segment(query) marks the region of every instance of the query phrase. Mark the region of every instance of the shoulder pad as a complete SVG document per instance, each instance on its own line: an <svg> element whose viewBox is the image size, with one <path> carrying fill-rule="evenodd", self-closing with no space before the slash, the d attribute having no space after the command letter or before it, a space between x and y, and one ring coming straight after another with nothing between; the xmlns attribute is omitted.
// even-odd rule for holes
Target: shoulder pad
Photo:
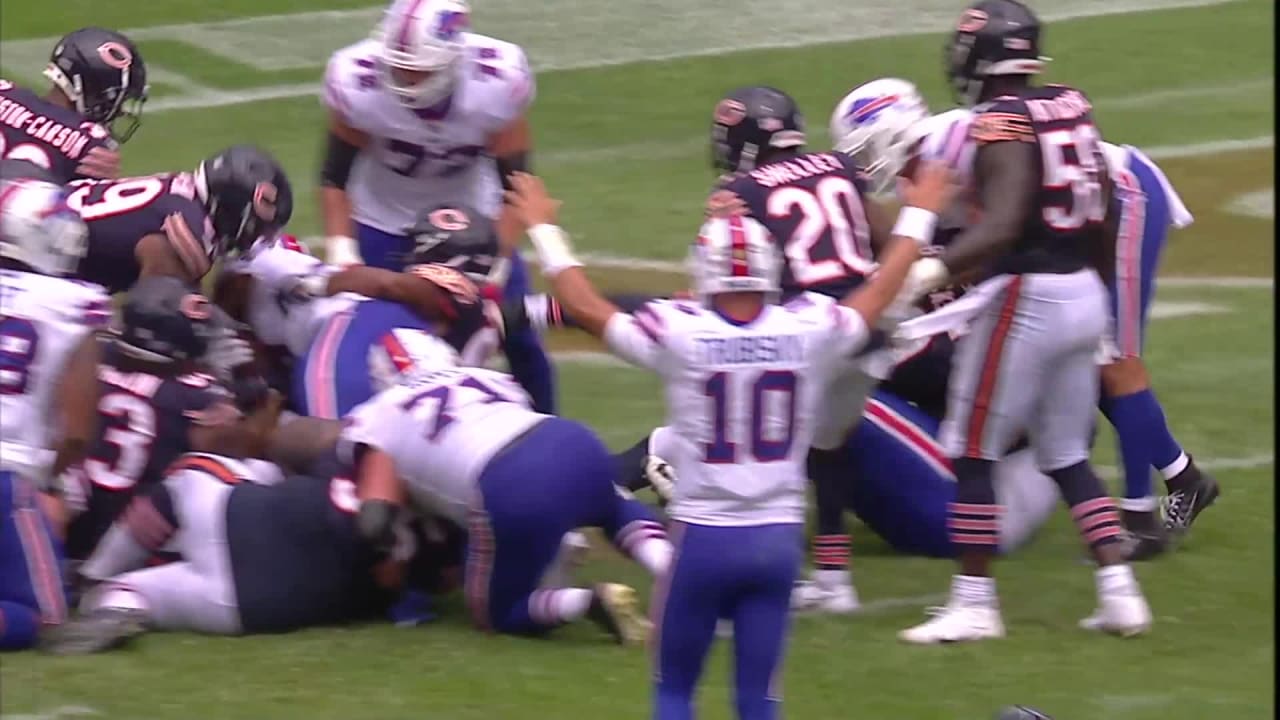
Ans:
<svg viewBox="0 0 1280 720"><path fill-rule="evenodd" d="M536 84L525 53L521 47L515 44L476 34L466 34L465 41L467 57L465 61L464 80L474 83L477 90L483 97L479 106L494 119L496 126L504 126L524 115L536 96Z"/></svg>
<svg viewBox="0 0 1280 720"><path fill-rule="evenodd" d="M362 120L364 114L357 111L361 96L379 88L374 56L377 42L366 40L341 49L334 53L327 64L324 77L323 103L344 122L353 128L364 130L367 123Z"/></svg>
<svg viewBox="0 0 1280 720"><path fill-rule="evenodd" d="M980 145L990 143L1006 141L1018 141L1031 142L1035 140L1035 135L1025 103L1019 98L1007 97L998 99L977 108L969 130L969 137Z"/></svg>

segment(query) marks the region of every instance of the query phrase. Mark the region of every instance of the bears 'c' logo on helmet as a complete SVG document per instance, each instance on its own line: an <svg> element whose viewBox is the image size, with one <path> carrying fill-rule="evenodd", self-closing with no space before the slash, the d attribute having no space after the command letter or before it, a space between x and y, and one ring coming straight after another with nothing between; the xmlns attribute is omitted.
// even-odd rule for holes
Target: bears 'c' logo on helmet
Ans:
<svg viewBox="0 0 1280 720"><path fill-rule="evenodd" d="M432 212L428 216L428 221L434 226L446 231L455 232L464 230L470 226L471 222L469 218L463 211L453 208L442 208Z"/></svg>
<svg viewBox="0 0 1280 720"><path fill-rule="evenodd" d="M210 304L207 298L200 294L193 293L184 296L180 302L179 308L183 315L192 320L197 321L204 321L209 319L211 315Z"/></svg>
<svg viewBox="0 0 1280 720"><path fill-rule="evenodd" d="M131 51L122 44L110 41L98 46L97 50L100 57L108 66L116 69L123 70L127 68L132 64L133 58Z"/></svg>
<svg viewBox="0 0 1280 720"><path fill-rule="evenodd" d="M716 123L727 126L734 126L742 122L746 115L746 108L744 104L737 100L733 99L724 99L716 106L713 117Z"/></svg>
<svg viewBox="0 0 1280 720"><path fill-rule="evenodd" d="M974 33L986 26L989 16L985 11L973 8L969 8L964 11L957 25L957 31L963 33Z"/></svg>
<svg viewBox="0 0 1280 720"><path fill-rule="evenodd" d="M261 182L255 187L253 199L253 207L256 215L266 223L275 220L277 213L277 208L276 204L278 191L274 184L267 182Z"/></svg>

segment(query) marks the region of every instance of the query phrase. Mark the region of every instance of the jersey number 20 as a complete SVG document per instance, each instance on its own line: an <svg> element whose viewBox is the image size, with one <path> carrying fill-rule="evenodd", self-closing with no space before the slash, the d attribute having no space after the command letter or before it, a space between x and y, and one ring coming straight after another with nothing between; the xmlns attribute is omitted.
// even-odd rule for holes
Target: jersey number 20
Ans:
<svg viewBox="0 0 1280 720"><path fill-rule="evenodd" d="M813 190L795 186L785 186L771 192L768 197L766 211L771 218L785 218L799 211L799 221L791 235L784 243L784 254L796 282L802 286L811 286L844 278L852 274L867 275L875 269L870 242L870 231L859 192L852 182L845 178L832 176L820 180ZM834 251L834 257L815 261L813 255L823 240L827 240Z"/></svg>
<svg viewBox="0 0 1280 720"><path fill-rule="evenodd" d="M796 407L797 377L792 371L763 371L750 386L750 407L748 447L755 462L773 462L785 459L789 454L793 443ZM729 427L740 423L732 422L729 416L734 408L743 406L731 402L730 373L718 372L709 377L704 386L704 392L712 401L713 440L705 445L704 463L727 464L738 462L738 443L729 438ZM770 408L768 395L777 394L779 403ZM781 424L780 430L765 427L768 421L773 425ZM771 429L777 437L769 437Z"/></svg>

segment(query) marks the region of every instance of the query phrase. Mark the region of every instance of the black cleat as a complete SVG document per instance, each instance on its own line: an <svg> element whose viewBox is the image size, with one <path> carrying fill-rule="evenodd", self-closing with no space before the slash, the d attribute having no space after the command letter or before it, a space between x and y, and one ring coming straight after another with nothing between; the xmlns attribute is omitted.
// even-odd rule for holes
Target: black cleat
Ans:
<svg viewBox="0 0 1280 720"><path fill-rule="evenodd" d="M133 638L145 632L145 613L139 609L107 608L96 609L85 615L48 631L41 637L40 646L46 652L58 655L81 655L101 652L121 647Z"/></svg>
<svg viewBox="0 0 1280 720"><path fill-rule="evenodd" d="M1214 503L1220 494L1220 489L1214 477L1200 471L1192 461L1183 472L1168 481L1169 493L1164 499L1164 527L1170 533L1176 536L1185 535L1200 513Z"/></svg>
<svg viewBox="0 0 1280 720"><path fill-rule="evenodd" d="M1136 511L1122 510L1122 519L1127 532L1124 551L1126 561L1133 562L1149 560L1165 552L1170 547L1170 537L1155 511Z"/></svg>

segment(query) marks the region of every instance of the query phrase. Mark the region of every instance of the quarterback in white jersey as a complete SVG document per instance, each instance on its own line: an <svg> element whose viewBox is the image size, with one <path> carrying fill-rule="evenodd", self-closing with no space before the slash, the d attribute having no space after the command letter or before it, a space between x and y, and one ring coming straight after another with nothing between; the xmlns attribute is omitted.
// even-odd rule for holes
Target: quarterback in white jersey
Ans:
<svg viewBox="0 0 1280 720"><path fill-rule="evenodd" d="M600 527L616 546L658 574L665 568L671 554L662 526L649 508L614 488L611 455L589 429L575 422L534 412L527 394L507 375L488 370L455 366L456 354L440 340L429 341L437 347L434 366L424 362L403 384L388 388L347 415L338 447L339 460L353 468L362 496L359 525L373 543L388 542L402 503L421 516L442 516L467 529L469 540L464 579L465 596L474 622L481 629L520 634L538 633L586 616L598 622L621 642L642 640L645 622L634 613L634 592L622 585L602 584L592 588L538 587L560 551L562 539L578 527Z"/></svg>
<svg viewBox="0 0 1280 720"><path fill-rule="evenodd" d="M841 300L805 293L779 306L782 260L775 242L760 222L746 217L711 218L703 226L689 256L697 302L652 301L632 315L620 311L593 288L571 250L565 233L554 225L557 205L536 177L518 173L509 202L526 224L555 297L581 327L603 338L615 355L660 374L666 385L667 423L680 439L670 459L676 479L668 509L677 560L656 587L651 607L655 628L655 718L691 717L693 693L719 617L728 617L735 625L737 707L743 717L771 717L777 712L774 676L785 642L790 595L800 563L806 499L806 461L829 386L871 341L871 328L894 299L918 254L917 243L930 240L934 211L949 194L947 171L928 165L919 187L908 188L916 207L905 208L876 274Z"/></svg>
<svg viewBox="0 0 1280 720"><path fill-rule="evenodd" d="M531 141L525 114L535 95L534 80L523 51L518 45L469 32L469 10L465 0L395 0L374 37L336 51L326 68L324 101L330 112L329 145L322 177L322 206L330 260L344 265L352 260L350 237L359 241L359 258L366 264L397 269L410 245L404 235L428 202L466 203L494 219L499 217L505 173L524 168Z"/></svg>
<svg viewBox="0 0 1280 720"><path fill-rule="evenodd" d="M53 184L34 180L15 180L0 183L0 452L0 471L15 473L42 488L84 452L94 435L99 389L96 381L99 350L94 332L105 327L111 316L110 300L100 286L53 276L71 274L86 250L87 229L76 213L67 206L63 189Z"/></svg>

